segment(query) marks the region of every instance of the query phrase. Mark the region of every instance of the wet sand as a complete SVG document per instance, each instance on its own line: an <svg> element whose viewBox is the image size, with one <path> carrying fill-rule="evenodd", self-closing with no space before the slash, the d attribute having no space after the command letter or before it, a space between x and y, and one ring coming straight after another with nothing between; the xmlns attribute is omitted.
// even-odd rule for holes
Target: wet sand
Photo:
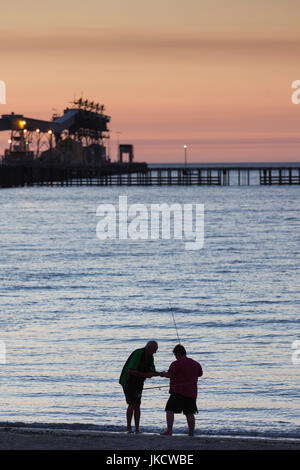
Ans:
<svg viewBox="0 0 300 470"><path fill-rule="evenodd" d="M192 437L180 435L168 436L162 436L155 434L142 433L138 435L133 434L91 431L73 431L67 430L20 428L6 427L0 429L0 450L114 450L112 451L133 450L148 451L165 450L184 451L191 450L195 451L200 450L300 450L300 440L290 440L275 438L227 437L213 436L198 436Z"/></svg>

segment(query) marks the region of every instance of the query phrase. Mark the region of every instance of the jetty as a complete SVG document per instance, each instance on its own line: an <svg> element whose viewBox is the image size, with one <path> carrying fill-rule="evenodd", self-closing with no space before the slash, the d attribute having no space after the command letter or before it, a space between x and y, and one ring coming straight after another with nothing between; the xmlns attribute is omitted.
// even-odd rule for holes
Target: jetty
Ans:
<svg viewBox="0 0 300 470"><path fill-rule="evenodd" d="M275 164L270 165L241 166L229 165L220 167L216 165L179 167L173 166L150 166L145 163L133 162L116 162L98 166L30 165L0 165L0 188L6 188L24 186L147 186L228 186L262 186L285 185L300 185L300 164L281 165Z"/></svg>
<svg viewBox="0 0 300 470"><path fill-rule="evenodd" d="M110 136L108 127L111 117L104 112L104 105L82 98L71 102L71 106L64 109L62 115L54 114L50 120L43 120L14 113L2 115L0 122L0 131L9 132L8 145L0 162L0 188L31 186L164 186L247 186L300 185L300 163L249 163L233 164L209 163L187 164L185 145L185 160L183 164L150 164L134 161L134 146L129 143L118 143L116 161L111 160L109 142Z"/></svg>

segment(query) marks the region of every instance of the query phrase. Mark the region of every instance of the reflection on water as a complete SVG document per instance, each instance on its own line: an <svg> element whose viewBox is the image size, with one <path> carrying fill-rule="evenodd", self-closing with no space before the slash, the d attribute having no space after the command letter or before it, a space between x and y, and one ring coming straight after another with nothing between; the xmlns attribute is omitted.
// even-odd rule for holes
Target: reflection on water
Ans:
<svg viewBox="0 0 300 470"><path fill-rule="evenodd" d="M165 370L173 359L171 351L177 340L170 309L172 303L181 340L190 355L201 362L205 376L199 381L198 432L297 434L300 422L296 404L300 372L299 365L292 364L292 342L298 338L299 287L299 189L291 187L256 188L252 187L209 188L187 187L83 188L26 188L3 190L1 196L0 276L1 340L6 341L7 363L0 366L1 394L1 421L75 423L117 426L125 426L125 402L118 380L123 363L132 350L142 346L150 339L158 340L159 349L155 357L157 369ZM135 241L99 241L96 237L96 208L101 203L118 203L118 195L127 195L129 203L205 203L205 243L203 250L188 252L181 240ZM144 429L158 429L164 426L164 408L168 395L168 387L144 391L142 422ZM147 387L167 384L166 379L157 378L147 381ZM185 426L185 417L176 420L176 430Z"/></svg>

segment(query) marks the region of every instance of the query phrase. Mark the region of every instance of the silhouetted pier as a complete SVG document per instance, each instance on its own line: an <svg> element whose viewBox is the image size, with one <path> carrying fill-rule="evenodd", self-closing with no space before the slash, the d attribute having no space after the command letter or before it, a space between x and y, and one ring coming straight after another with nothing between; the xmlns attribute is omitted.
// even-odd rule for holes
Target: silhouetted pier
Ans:
<svg viewBox="0 0 300 470"><path fill-rule="evenodd" d="M132 186L137 185L150 186L155 185L164 186L174 185L223 186L239 186L262 185L266 186L277 185L300 185L300 163L287 166L281 165L265 166L220 166L216 165L180 167L173 166L166 167L162 165L149 167L146 163L139 163L111 163L107 165L97 167L81 166L74 166L66 167L62 166L20 165L15 166L7 165L0 166L0 187L5 188L23 186L108 186L117 185Z"/></svg>

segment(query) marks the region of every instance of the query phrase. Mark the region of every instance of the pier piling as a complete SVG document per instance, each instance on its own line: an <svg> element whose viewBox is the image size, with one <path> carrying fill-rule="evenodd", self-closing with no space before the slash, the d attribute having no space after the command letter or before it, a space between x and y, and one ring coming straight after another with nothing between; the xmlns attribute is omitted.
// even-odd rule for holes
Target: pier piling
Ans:
<svg viewBox="0 0 300 470"><path fill-rule="evenodd" d="M300 164L288 167L234 167L207 166L173 167L150 167L145 164L136 163L126 166L89 167L35 166L22 166L0 165L0 187L5 188L23 186L55 186L110 186L115 185L136 186L163 186L180 185L189 186L193 185L202 186L229 186L234 185L241 186L260 185L264 186L273 185L300 185Z"/></svg>

